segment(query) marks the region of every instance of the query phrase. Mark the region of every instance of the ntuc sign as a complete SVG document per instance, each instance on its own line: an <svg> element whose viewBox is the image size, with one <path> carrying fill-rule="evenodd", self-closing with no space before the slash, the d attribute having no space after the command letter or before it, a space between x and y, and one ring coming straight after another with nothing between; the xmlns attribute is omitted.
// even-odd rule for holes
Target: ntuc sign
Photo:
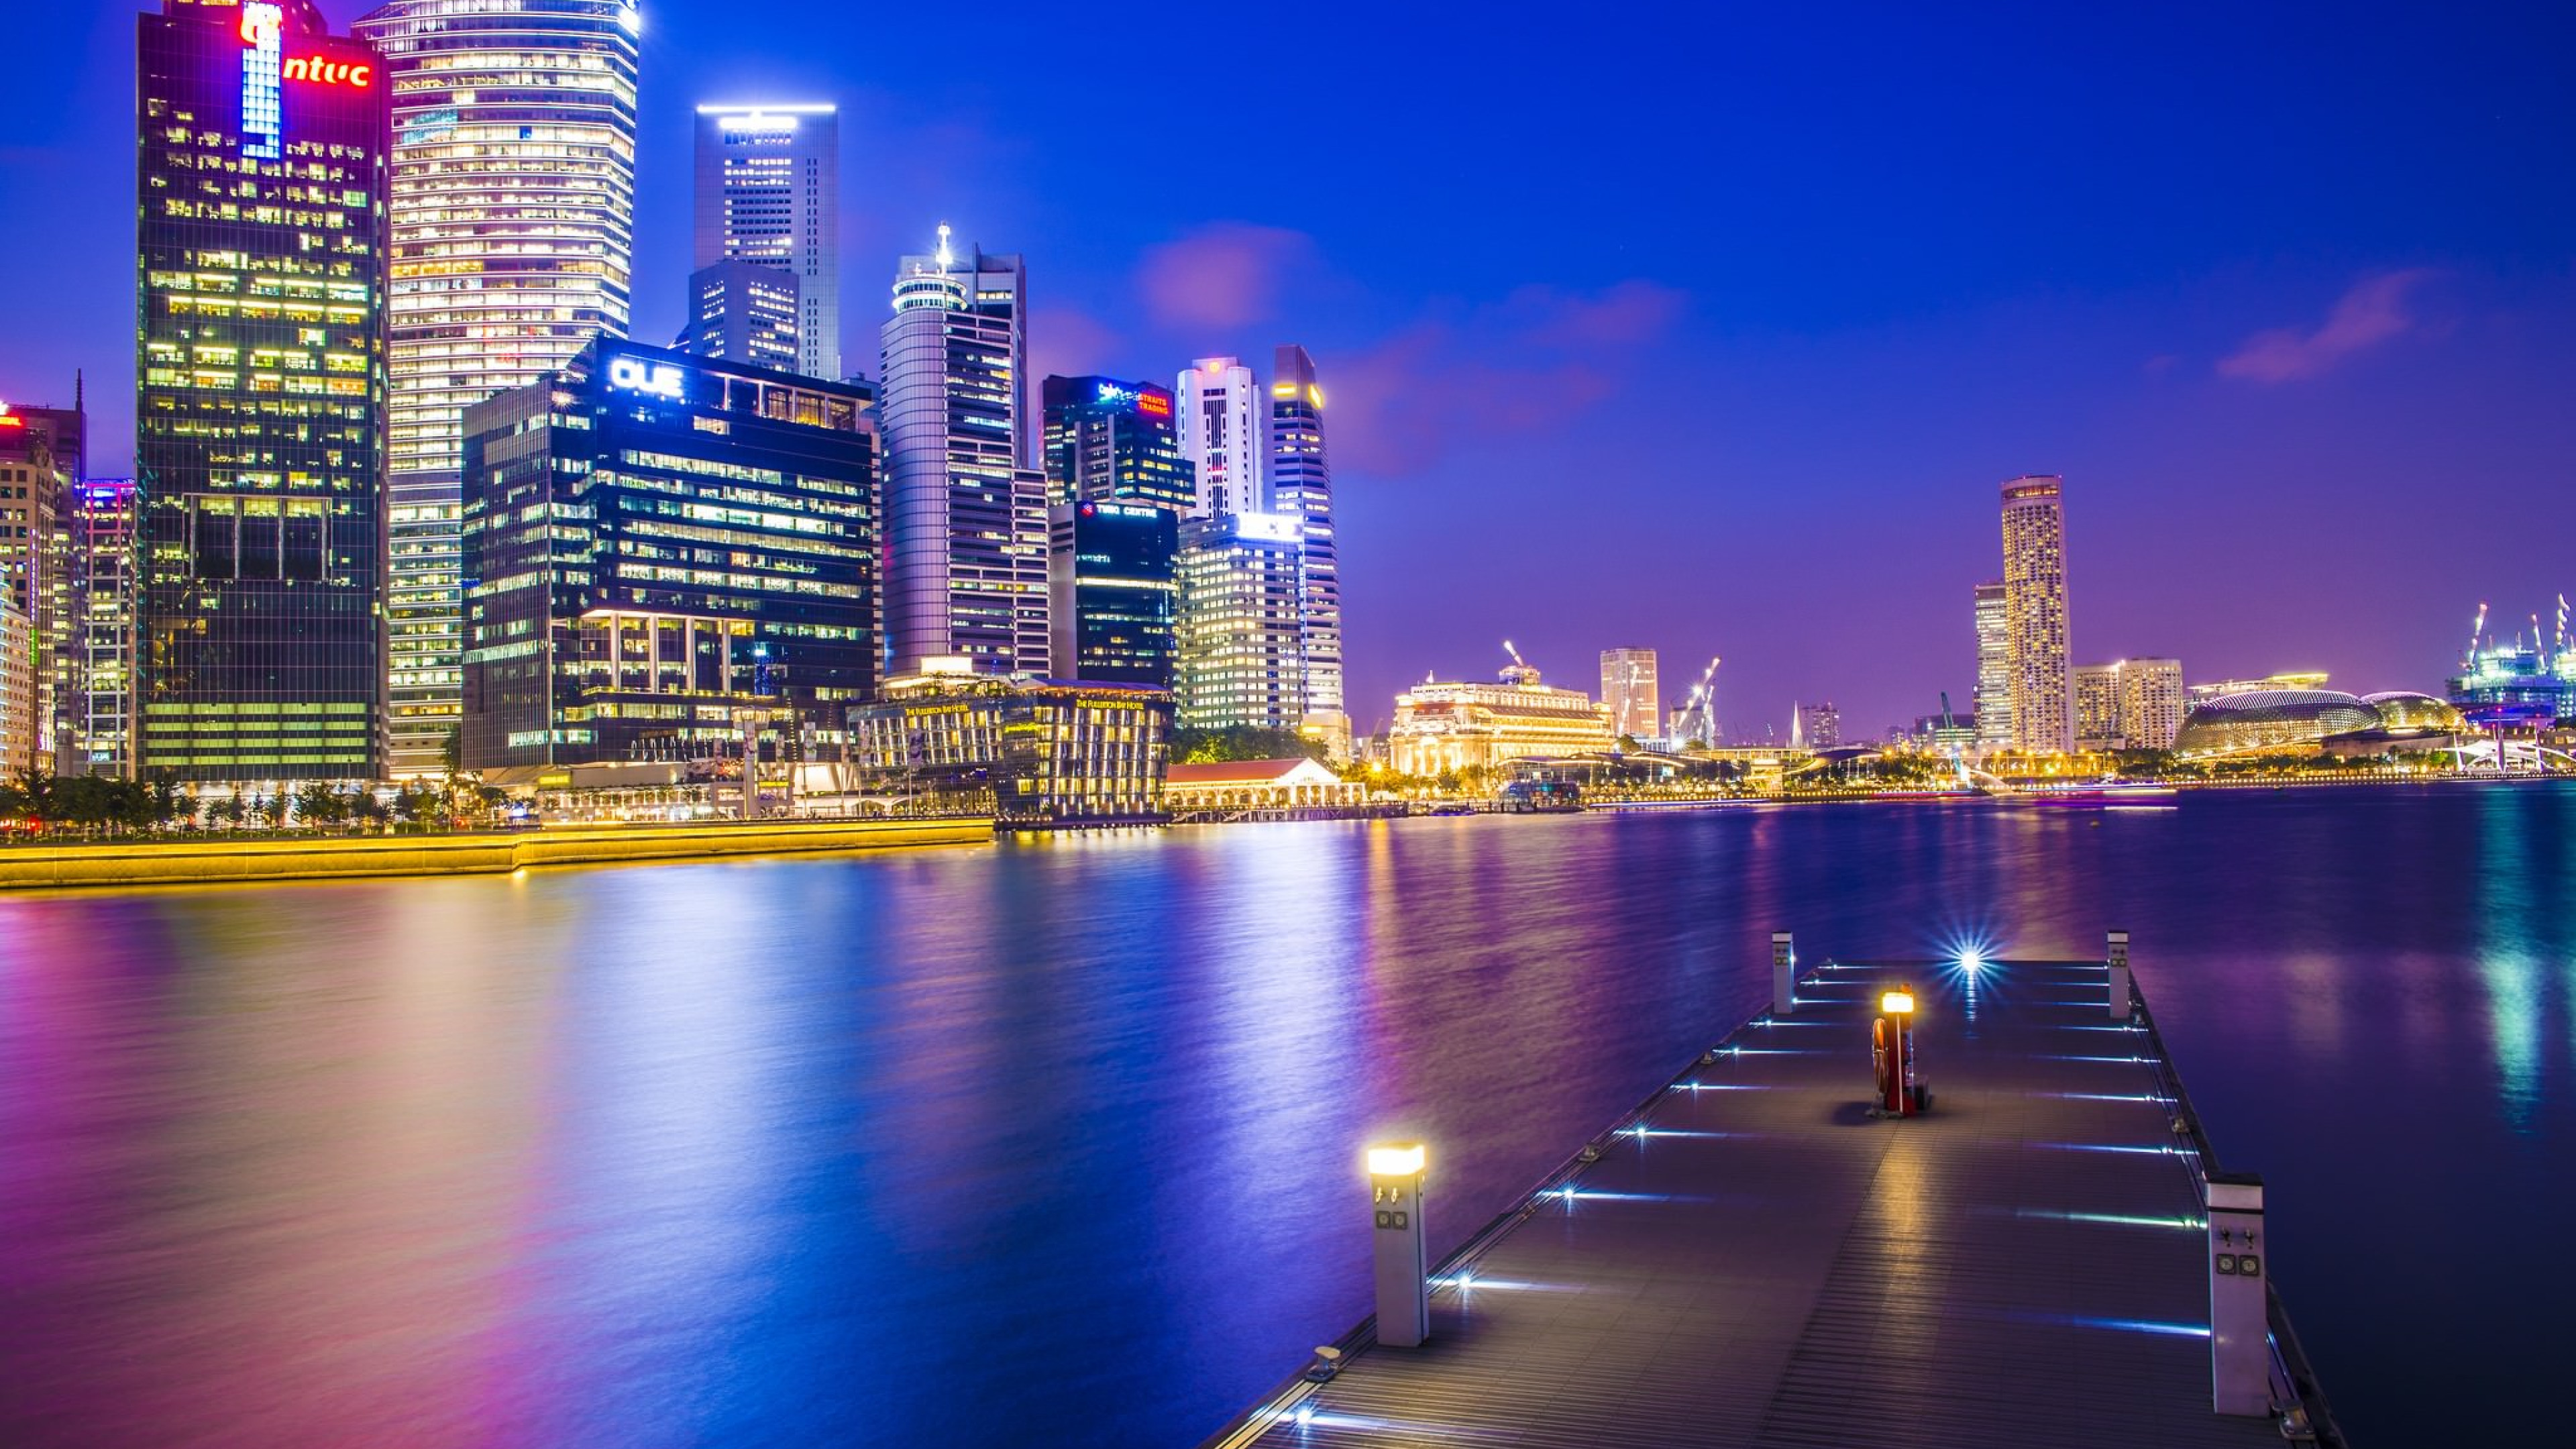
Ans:
<svg viewBox="0 0 2576 1449"><path fill-rule="evenodd" d="M285 79L330 84L362 89L371 87L374 68L372 64L332 60L325 57L314 56L289 58L284 62L283 73Z"/></svg>

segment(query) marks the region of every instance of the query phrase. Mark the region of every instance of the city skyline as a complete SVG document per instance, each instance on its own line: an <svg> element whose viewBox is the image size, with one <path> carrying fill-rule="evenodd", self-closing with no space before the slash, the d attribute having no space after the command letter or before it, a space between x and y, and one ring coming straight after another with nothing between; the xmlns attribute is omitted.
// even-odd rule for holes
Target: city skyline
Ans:
<svg viewBox="0 0 2576 1449"><path fill-rule="evenodd" d="M2064 173L2072 138L1997 131L1995 159L1923 211L1897 264L1827 233L1884 204L1925 199L1875 151L1878 124L1924 88L1899 39L1973 84L2079 40L2077 35L1920 34L1900 15L1858 64L1889 79L1884 107L1767 158L1735 145L1718 158L1746 205L1819 200L1813 216L1763 239L1643 185L1665 142L1583 151L1494 122L1493 150L1532 156L1543 221L1513 232L1475 191L1496 161L1425 162L1442 90L1404 103L1387 166L1361 166L1342 122L1315 122L1317 190L1272 200L1190 180L1100 195L1055 180L1085 138L1006 92L1039 55L1100 43L1037 19L999 42L990 78L930 76L840 39L856 22L818 12L810 45L703 13L646 7L634 333L671 336L686 277L693 107L768 94L843 105L845 283L870 302L887 265L939 218L1029 257L1031 371L1168 378L1195 356L1247 356L1296 335L1332 376L1343 592L1355 618L1348 706L1359 731L1380 725L1402 681L1482 667L1502 633L1564 674L1621 641L1689 658L1728 655L1727 719L1785 721L1789 700L1832 695L1865 733L1970 693L1959 562L1991 546L1978 500L1997 478L2039 469L2079 479L2076 656L2176 655L2210 676L2319 666L2360 687L2434 687L2478 598L2546 597L2563 586L2543 527L2497 531L2463 510L2421 506L2422 489L2488 488L2554 523L2570 430L2546 409L2576 311L2566 201L2499 183L2564 126L2567 99L2536 86L2539 37L2345 36L2334 77L2244 92L2221 116L2181 108L2159 69L2217 87L2269 72L2193 20L2143 44L2095 102L2055 92L2102 163ZM41 115L17 98L12 186L57 224L7 256L55 282L8 301L12 334L49 339L0 361L0 397L64 404L76 366L90 375L97 477L125 471L131 284L121 252L124 126L113 107ZM1479 569L1567 479L1607 468L1639 508L1573 508L1548 530L1571 583L1544 596ZM29 17L81 84L124 87L131 26L116 9ZM2246 127L2284 134L2307 160L2292 181L2224 154ZM1610 114L1661 116L1682 139L1718 132L1705 103L1612 97ZM1970 217L2046 186L2055 224L1998 238ZM1998 103L1970 97L1920 145L2004 124ZM1818 39L1794 21L1771 21L1741 49L1806 55ZM1780 86L1748 71L1738 108L1787 114ZM1684 417L1690 449L1660 448L1630 421ZM847 307L844 354L868 357L874 306ZM2173 582L2204 575L2237 581L2222 607ZM2399 72L2421 76L2405 105L2369 104ZM2156 182L2154 225L2122 231L2143 201L2133 175ZM2403 589L2335 591L2355 575L2404 578ZM1101 126L1129 124L1135 102L1105 99ZM1874 418L1865 439L1838 424L1855 409ZM370 7L330 3L335 29Z"/></svg>

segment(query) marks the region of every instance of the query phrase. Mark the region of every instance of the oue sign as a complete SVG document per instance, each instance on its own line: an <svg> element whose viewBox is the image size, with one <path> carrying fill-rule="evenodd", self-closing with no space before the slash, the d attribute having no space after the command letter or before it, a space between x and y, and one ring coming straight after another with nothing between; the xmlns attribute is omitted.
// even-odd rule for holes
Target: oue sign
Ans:
<svg viewBox="0 0 2576 1449"><path fill-rule="evenodd" d="M684 399L684 374L681 368L667 364L649 363L637 358L620 356L609 360L607 379L611 387L674 400Z"/></svg>

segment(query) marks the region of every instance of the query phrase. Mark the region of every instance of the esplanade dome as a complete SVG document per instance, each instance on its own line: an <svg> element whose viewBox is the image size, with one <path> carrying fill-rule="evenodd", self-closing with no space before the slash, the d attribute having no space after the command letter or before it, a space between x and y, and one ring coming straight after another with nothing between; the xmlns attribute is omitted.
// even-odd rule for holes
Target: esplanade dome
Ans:
<svg viewBox="0 0 2576 1449"><path fill-rule="evenodd" d="M2382 727L2393 730L2427 730L2445 732L2466 729L2465 720L2456 707L2444 699L2415 691L2384 691L2362 696L2362 701L2378 711Z"/></svg>
<svg viewBox="0 0 2576 1449"><path fill-rule="evenodd" d="M2338 691L2314 689L2250 690L2214 698L2194 707L2183 720L2173 748L2180 753L2228 753L2313 744L2330 736L2383 727L2381 711L2359 697Z"/></svg>

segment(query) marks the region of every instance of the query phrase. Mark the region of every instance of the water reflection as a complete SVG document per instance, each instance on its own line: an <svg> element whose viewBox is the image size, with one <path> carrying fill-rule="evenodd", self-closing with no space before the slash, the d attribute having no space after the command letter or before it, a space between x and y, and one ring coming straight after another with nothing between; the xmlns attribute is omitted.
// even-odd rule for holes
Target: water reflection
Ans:
<svg viewBox="0 0 2576 1449"><path fill-rule="evenodd" d="M523 878L0 900L0 1442L17 1445L992 1443L1189 1444L1362 1312L1368 1295L1355 1153L1380 1132L1432 1142L1434 1243L1453 1243L1768 998L1767 931L1795 929L1804 963L1958 950L2094 957L2110 925L2135 932L2138 978L2229 1161L2264 1170L2278 1198L2281 1282L2356 1434L2392 1444L2535 1430L2547 1339L2521 1331L2525 1303L2576 1287L2554 1218L2576 1181L2569 1057L2572 790L2216 794L2138 817L1950 806L1290 825L1048 839L899 857L533 873ZM2520 1267L2484 1288L2414 1248L2408 1227L2466 1192L2481 1202L2481 1242ZM1978 1003L2072 994L2006 962L1974 973Z"/></svg>

